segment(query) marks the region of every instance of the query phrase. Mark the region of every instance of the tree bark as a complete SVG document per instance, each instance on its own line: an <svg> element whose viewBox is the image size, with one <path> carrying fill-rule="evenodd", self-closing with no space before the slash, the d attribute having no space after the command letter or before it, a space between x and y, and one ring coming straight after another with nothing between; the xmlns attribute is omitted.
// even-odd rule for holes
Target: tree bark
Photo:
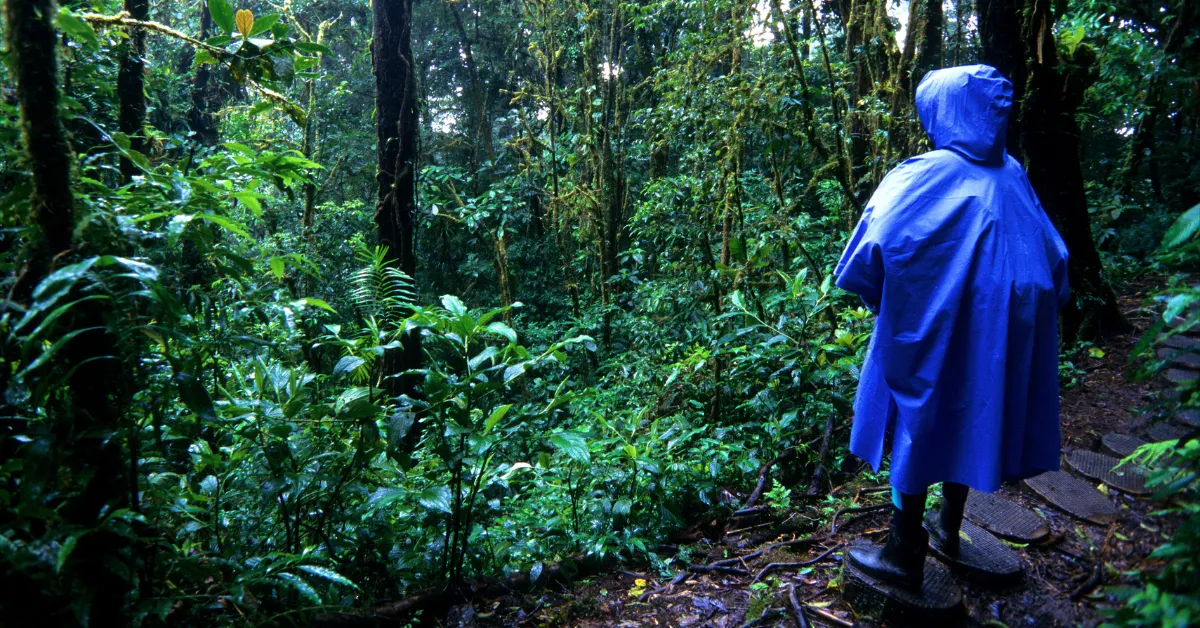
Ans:
<svg viewBox="0 0 1200 628"><path fill-rule="evenodd" d="M1022 162L1020 105L1023 101L1027 78L1025 46L1021 30L1021 14L1024 0L976 0L983 63L990 65L1011 81L1013 86L1013 108L1008 125L1006 146L1009 154ZM959 16L959 29L963 19Z"/></svg>
<svg viewBox="0 0 1200 628"><path fill-rule="evenodd" d="M117 90L119 100L118 129L130 139L130 151L143 152L145 144L144 128L146 113L146 105L144 81L145 32L142 28L132 27L128 29L128 38L122 48L118 65ZM124 10L134 19L144 21L149 18L149 0L124 0ZM119 161L119 168L123 181L128 182L138 173L138 166L131 160L122 154Z"/></svg>
<svg viewBox="0 0 1200 628"><path fill-rule="evenodd" d="M206 147L216 144L218 137L215 123L209 110L207 92L212 69L207 63L198 67L192 82L191 105L188 116L189 127L194 134L195 140ZM200 22L201 26L199 40L204 41L210 37L213 23L206 1L199 4L200 10Z"/></svg>
<svg viewBox="0 0 1200 628"><path fill-rule="evenodd" d="M56 11L54 0L6 0L5 13L10 66L15 78L26 164L32 176L30 203L31 246L26 251L27 264L17 279L10 298L27 303L33 287L49 272L54 261L72 258L75 218L71 170L74 157L58 112L60 103L56 33L52 24ZM89 301L72 306L59 321L66 333L86 329L63 347L61 362L75 367L66 380L66 405L51 412L49 426L55 446L63 450L64 472L76 484L60 493L55 511L67 526L94 527L105 509L126 507L130 499L129 468L125 463L117 400L122 398L124 368L112 364L119 352L114 335L108 332L106 312L99 301ZM113 577L106 568L75 574L91 597L90 619L98 625L121 625L127 623L124 612L131 581ZM81 541L71 558L75 564L100 564L120 559L120 543L98 531L93 540ZM6 389L9 369L4 369L0 383Z"/></svg>
<svg viewBox="0 0 1200 628"><path fill-rule="evenodd" d="M1075 116L1085 92L1098 78L1094 54L1088 46L1082 45L1060 65L1053 29L1052 0L1026 0L1024 31L1029 52L1028 88L1020 105L1022 115L1021 136L1029 179L1043 207L1060 232L1070 254L1069 273L1073 300L1063 309L1063 340L1094 339L1126 331L1130 328L1120 312L1114 293L1104 276L1102 264L1092 235L1080 155L1081 132Z"/></svg>
<svg viewBox="0 0 1200 628"><path fill-rule="evenodd" d="M377 181L377 202L374 217L380 243L388 248L389 261L411 277L415 277L415 258L414 241L416 222L415 184L418 161L417 147L418 113L411 47L412 0L375 0L373 7L373 32L372 55L376 89ZM384 354L383 367L385 375L393 375L419 367L421 360L420 340L418 334L407 334L402 340L402 348L389 350ZM390 396L416 396L418 382L414 376L388 377L385 388ZM419 441L422 421L418 420L405 438L410 449Z"/></svg>

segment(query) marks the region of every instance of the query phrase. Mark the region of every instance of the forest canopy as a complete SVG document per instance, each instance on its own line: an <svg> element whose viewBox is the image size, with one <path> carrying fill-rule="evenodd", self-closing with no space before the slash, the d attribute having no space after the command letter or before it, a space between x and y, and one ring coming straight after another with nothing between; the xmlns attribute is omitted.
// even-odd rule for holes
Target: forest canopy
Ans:
<svg viewBox="0 0 1200 628"><path fill-rule="evenodd" d="M1200 3L1187 0L285 0L3 0L0 100L0 263L5 276L0 351L0 615L17 624L303 624L330 613L373 614L390 602L491 578L522 586L628 564L671 573L656 546L741 507L820 501L863 468L846 450L854 391L872 330L872 313L832 283L837 257L884 174L931 146L912 105L917 84L933 68L989 63L1012 81L1015 99L1006 142L1069 249L1072 299L1061 315L1065 383L1072 358L1133 329L1117 302L1127 285L1149 286L1174 316L1191 310L1200 206ZM1191 566L1157 585L1200 614L1199 577Z"/></svg>

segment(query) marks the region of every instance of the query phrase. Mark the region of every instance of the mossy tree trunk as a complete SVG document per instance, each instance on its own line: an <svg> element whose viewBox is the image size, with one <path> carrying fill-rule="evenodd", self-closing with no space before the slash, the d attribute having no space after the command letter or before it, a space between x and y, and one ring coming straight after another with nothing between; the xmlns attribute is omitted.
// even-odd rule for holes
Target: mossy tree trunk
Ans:
<svg viewBox="0 0 1200 628"><path fill-rule="evenodd" d="M416 223L415 172L418 165L417 137L418 129L418 113L411 47L412 0L376 0L373 4L373 32L372 53L376 92L377 186L377 202L374 217L380 244L387 246L390 262L411 277L415 277L415 259L414 242ZM402 338L402 348L386 351L382 365L385 375L393 375L419 367L421 363L420 337L414 333ZM393 397L404 395L416 397L418 383L414 376L386 378L386 391ZM419 422L407 433L406 444L412 449L420 439Z"/></svg>
<svg viewBox="0 0 1200 628"><path fill-rule="evenodd" d="M117 92L119 100L118 129L129 138L130 146L129 150L141 153L145 151L145 133L146 103L144 85L144 63L146 34L142 28L132 27L128 29L128 37L121 48L118 65ZM124 10L134 19L144 21L149 19L149 0L124 0ZM124 182L128 182L139 172L135 162L123 154L119 161L119 168Z"/></svg>

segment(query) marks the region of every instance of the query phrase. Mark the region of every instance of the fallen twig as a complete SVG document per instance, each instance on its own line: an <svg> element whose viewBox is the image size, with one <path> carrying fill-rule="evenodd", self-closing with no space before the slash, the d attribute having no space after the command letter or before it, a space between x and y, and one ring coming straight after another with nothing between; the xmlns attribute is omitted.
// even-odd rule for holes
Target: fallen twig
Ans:
<svg viewBox="0 0 1200 628"><path fill-rule="evenodd" d="M821 609L809 606L807 610L817 615L825 620L847 628L852 628L853 624L830 613Z"/></svg>
<svg viewBox="0 0 1200 628"><path fill-rule="evenodd" d="M666 590L671 587L681 584L693 576L691 571L683 570L677 574L668 584L659 587L653 590L643 593L638 599L639 602L646 602L651 596L656 595Z"/></svg>
<svg viewBox="0 0 1200 628"><path fill-rule="evenodd" d="M743 569L721 565L706 565L690 564L687 570L697 573L723 573L731 575L744 576L750 575L748 571Z"/></svg>
<svg viewBox="0 0 1200 628"><path fill-rule="evenodd" d="M837 534L837 521L840 515L844 514L863 513L867 513L881 511L891 507L891 503L878 504L878 505L847 508L842 508L835 513L831 520L831 529L830 536ZM857 520L857 518L852 518L851 521Z"/></svg>
<svg viewBox="0 0 1200 628"><path fill-rule="evenodd" d="M792 562L770 563L758 572L751 584L757 583L761 578L773 569L782 568L799 568L811 565L820 562L837 550L841 548L844 544L839 542L815 558L810 560L797 562Z"/></svg>
<svg viewBox="0 0 1200 628"><path fill-rule="evenodd" d="M804 608L797 598L794 584L789 584L788 589L788 595L791 606L793 616L799 628L809 628L807 620L805 616Z"/></svg>

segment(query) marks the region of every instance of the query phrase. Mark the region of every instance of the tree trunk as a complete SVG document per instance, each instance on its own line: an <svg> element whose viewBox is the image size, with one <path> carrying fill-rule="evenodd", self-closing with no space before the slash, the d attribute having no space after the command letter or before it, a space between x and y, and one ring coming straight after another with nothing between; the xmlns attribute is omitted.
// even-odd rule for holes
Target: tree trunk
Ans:
<svg viewBox="0 0 1200 628"><path fill-rule="evenodd" d="M926 73L942 66L943 38L943 26L944 18L942 0L925 0L922 7L922 32L915 60L910 79L910 95L915 95L917 87Z"/></svg>
<svg viewBox="0 0 1200 628"><path fill-rule="evenodd" d="M414 243L416 214L415 181L417 162L418 111L411 48L412 0L374 0L372 58L376 84L377 160L377 202L374 216L380 244L388 247L389 261L411 277L415 277L415 258ZM384 375L392 375L419 367L421 360L420 340L416 333L403 337L401 348L387 351L383 357ZM418 382L414 376L386 378L386 391L393 397L401 395L415 396ZM406 438L410 450L419 441L422 421L418 421Z"/></svg>
<svg viewBox="0 0 1200 628"><path fill-rule="evenodd" d="M1012 82L1014 104L1008 125L1006 146L1008 153L1020 161L1024 159L1021 144L1021 117L1020 104L1023 100L1027 76L1024 41L1021 30L1021 16L1023 0L976 0L983 63L991 65Z"/></svg>
<svg viewBox="0 0 1200 628"><path fill-rule="evenodd" d="M1026 0L1024 32L1029 53L1028 89L1022 102L1022 140L1029 179L1043 207L1060 232L1070 254L1069 275L1073 299L1063 311L1063 340L1094 339L1126 331L1130 328L1120 312L1114 293L1104 276L1102 264L1092 236L1080 156L1080 129L1075 117L1086 90L1098 77L1094 54L1089 46L1081 45L1060 67L1053 29L1052 0Z"/></svg>
<svg viewBox="0 0 1200 628"><path fill-rule="evenodd" d="M191 106L188 116L189 127L194 134L195 140L206 147L217 143L217 132L215 123L209 110L207 94L209 81L211 74L211 68L207 63L198 67L192 83ZM206 1L199 4L200 10L200 41L205 40L210 37L213 23Z"/></svg>
<svg viewBox="0 0 1200 628"><path fill-rule="evenodd" d="M144 81L145 31L140 28L129 28L128 38L122 48L118 65L117 90L119 100L118 129L130 139L130 151L143 152L145 143L144 129L146 113ZM125 0L124 7L133 19L145 21L149 16L149 0ZM122 155L119 161L119 168L124 182L128 183L139 170L133 161Z"/></svg>
<svg viewBox="0 0 1200 628"><path fill-rule="evenodd" d="M53 25L56 8L53 0L8 0L4 6L10 67L15 77L26 165L32 176L29 223L33 228L32 243L24 256L27 261L9 298L26 303L34 286L50 271L52 263L71 260L75 220L71 170L73 158L65 130L58 116L60 104L56 34ZM118 352L114 336L108 332L102 301L86 301L71 307L60 321L65 334L86 329L63 347L62 363L75 366L66 381L66 407L49 415L52 442L63 451L64 467L61 472L73 484L57 496L62 500L54 509L66 527L93 528L104 511L129 506L131 478L122 451L120 416L115 402L122 397L124 367L113 364ZM76 574L91 597L90 620L97 625L121 625L127 623L124 613L131 580L115 577L105 568ZM120 559L121 544L106 533L98 530L92 538L80 542L71 559L76 564L106 565ZM0 386L7 387L8 368L3 371Z"/></svg>

